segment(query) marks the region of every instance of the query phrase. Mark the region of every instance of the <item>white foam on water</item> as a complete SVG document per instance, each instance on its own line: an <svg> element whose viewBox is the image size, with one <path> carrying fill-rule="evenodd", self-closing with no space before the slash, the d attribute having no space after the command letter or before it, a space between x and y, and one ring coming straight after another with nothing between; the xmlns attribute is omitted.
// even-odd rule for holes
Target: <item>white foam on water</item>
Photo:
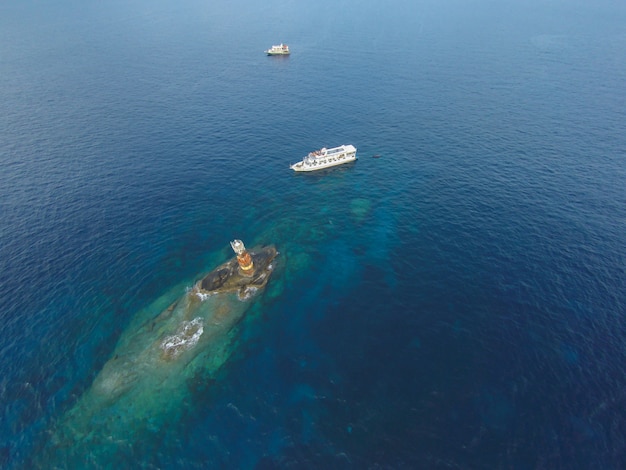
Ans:
<svg viewBox="0 0 626 470"><path fill-rule="evenodd" d="M255 295L258 291L259 290L257 287L249 286L244 289L238 296L238 297L240 301L244 301L249 299Z"/></svg>
<svg viewBox="0 0 626 470"><path fill-rule="evenodd" d="M200 300L204 302L205 301L210 297L213 295L209 293L199 292L194 292L194 293Z"/></svg>
<svg viewBox="0 0 626 470"><path fill-rule="evenodd" d="M166 356L173 359L179 356L182 352L187 350L196 345L204 330L203 325L203 318L197 317L190 321L183 321L176 334L165 337L161 344L161 348Z"/></svg>

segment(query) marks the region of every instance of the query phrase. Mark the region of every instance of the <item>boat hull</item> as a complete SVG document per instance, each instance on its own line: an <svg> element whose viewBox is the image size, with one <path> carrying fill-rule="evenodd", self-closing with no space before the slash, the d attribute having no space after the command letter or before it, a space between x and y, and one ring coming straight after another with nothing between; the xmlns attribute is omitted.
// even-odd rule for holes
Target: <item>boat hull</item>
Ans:
<svg viewBox="0 0 626 470"><path fill-rule="evenodd" d="M282 43L278 45L274 45L269 49L265 51L268 56L289 55L290 53L289 47L285 44Z"/></svg>
<svg viewBox="0 0 626 470"><path fill-rule="evenodd" d="M352 162L357 160L356 154L357 150L354 146L348 144L329 149L325 148L308 154L304 159L290 166L291 169L297 172L311 172L326 169Z"/></svg>
<svg viewBox="0 0 626 470"><path fill-rule="evenodd" d="M301 161L295 164L290 166L290 170L291 169L297 172L310 172L317 171L349 163L353 162L357 160L356 156L352 158L347 158L340 161L334 162L327 164L321 164L312 166L308 165L304 165Z"/></svg>

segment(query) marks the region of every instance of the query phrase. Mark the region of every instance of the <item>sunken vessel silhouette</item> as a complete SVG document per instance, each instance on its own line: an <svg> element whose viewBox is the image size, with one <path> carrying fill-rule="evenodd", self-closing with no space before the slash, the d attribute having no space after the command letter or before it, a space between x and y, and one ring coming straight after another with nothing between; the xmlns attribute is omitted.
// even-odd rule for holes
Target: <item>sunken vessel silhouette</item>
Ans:
<svg viewBox="0 0 626 470"><path fill-rule="evenodd" d="M121 336L112 355L95 378L90 388L85 391L49 432L49 438L32 467L45 468L82 468L88 455L92 464L106 466L125 465L148 434L163 433L185 413L186 404L193 401L193 384L198 382L211 383L220 368L227 360L236 344L237 325L254 302L255 294L266 286L274 269L273 261L279 253L272 245L248 251L239 239L230 243L237 256L222 264L198 281L173 303L167 300L172 294L165 295L138 313Z"/></svg>

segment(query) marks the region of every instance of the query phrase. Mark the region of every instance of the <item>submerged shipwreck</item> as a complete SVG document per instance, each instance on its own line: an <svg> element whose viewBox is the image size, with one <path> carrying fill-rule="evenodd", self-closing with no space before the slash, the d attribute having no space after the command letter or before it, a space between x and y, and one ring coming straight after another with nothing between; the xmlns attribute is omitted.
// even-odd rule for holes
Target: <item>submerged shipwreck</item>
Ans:
<svg viewBox="0 0 626 470"><path fill-rule="evenodd" d="M163 304L165 299L159 299L138 314L136 319L122 335L111 358L96 377L92 385L63 417L52 432L44 455L47 463L50 459L62 467L70 467L74 464L84 464L85 455L90 455L94 462L112 464L119 460L123 462L144 433L158 433L184 412L183 405L191 396L189 384L200 377L204 380L211 379L230 355L237 325L253 302L254 295L266 286L274 269L273 262L278 253L274 246L266 246L248 251L239 239L230 242L236 256L216 268L200 280L174 303Z"/></svg>

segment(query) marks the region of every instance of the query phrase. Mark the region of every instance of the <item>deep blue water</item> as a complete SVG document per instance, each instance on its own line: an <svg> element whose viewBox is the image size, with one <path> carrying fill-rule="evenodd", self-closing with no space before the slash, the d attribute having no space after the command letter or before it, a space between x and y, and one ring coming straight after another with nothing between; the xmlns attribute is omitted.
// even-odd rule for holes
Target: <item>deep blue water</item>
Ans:
<svg viewBox="0 0 626 470"><path fill-rule="evenodd" d="M70 467L70 462L42 460L51 429L88 389L137 312L167 292L178 294L230 255L228 241L241 237L248 245L274 243L281 252L277 272L240 325L232 355L216 376L182 384L193 391L176 420L120 446L120 453L102 462L85 450L85 468L408 468L619 469L626 465L626 4L615 2L549 1L324 1L308 4L284 0L219 2L138 0L127 2L4 2L0 7L0 359L0 468ZM312 149L348 143L358 147L359 162L319 174L295 175L287 167ZM262 51L281 40L291 46L290 58L267 58Z"/></svg>

